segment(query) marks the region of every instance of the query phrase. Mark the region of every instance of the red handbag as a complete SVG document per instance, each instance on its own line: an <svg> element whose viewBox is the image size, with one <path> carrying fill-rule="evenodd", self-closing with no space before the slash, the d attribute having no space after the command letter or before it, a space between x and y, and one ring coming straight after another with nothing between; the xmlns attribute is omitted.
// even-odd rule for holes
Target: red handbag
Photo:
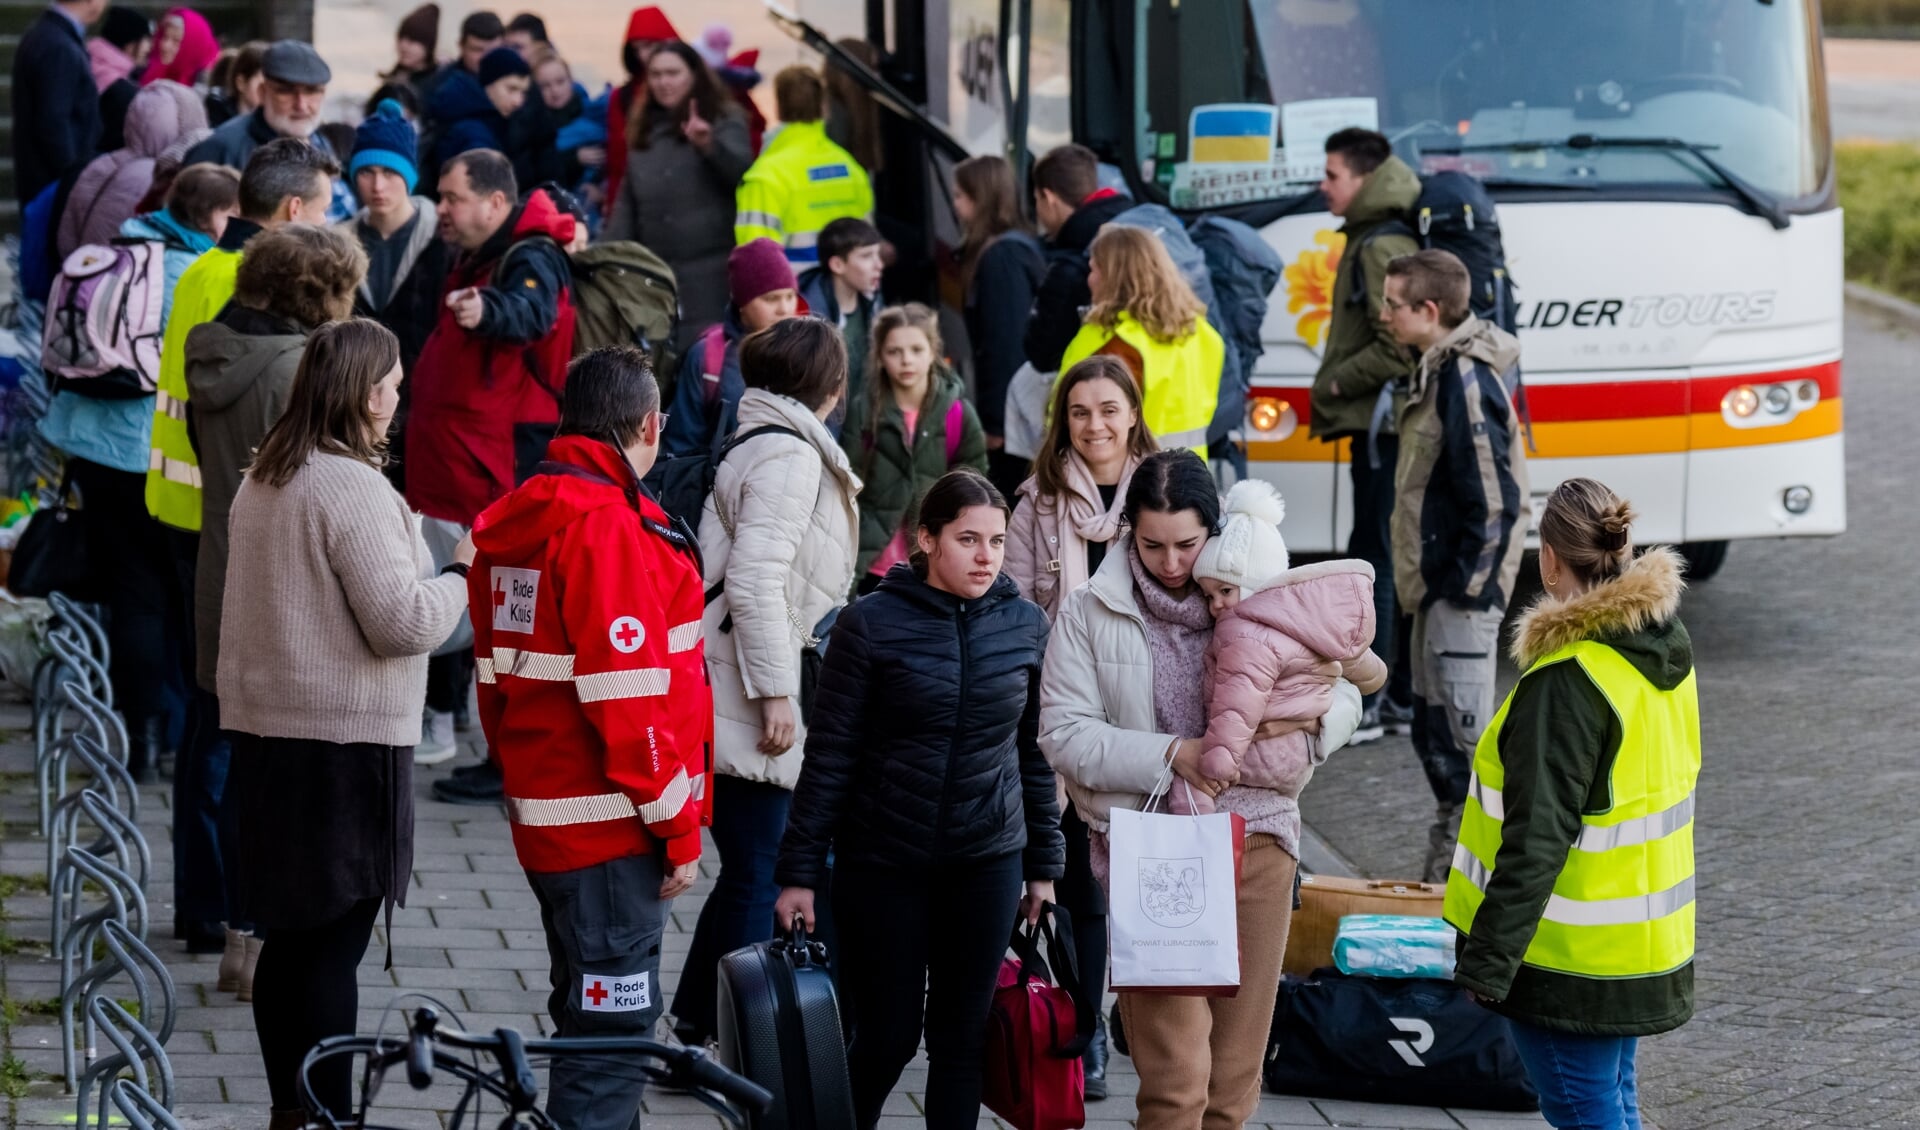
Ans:
<svg viewBox="0 0 1920 1130"><path fill-rule="evenodd" d="M1070 919L1065 910L1044 903L1038 925L1024 929L1017 923L1009 944L1015 955L1003 959L989 1016L984 1067L984 1104L1014 1130L1075 1130L1085 1125L1083 1054L1093 1037L1096 1005L1078 979ZM1053 961L1051 971L1038 950L1043 937Z"/></svg>

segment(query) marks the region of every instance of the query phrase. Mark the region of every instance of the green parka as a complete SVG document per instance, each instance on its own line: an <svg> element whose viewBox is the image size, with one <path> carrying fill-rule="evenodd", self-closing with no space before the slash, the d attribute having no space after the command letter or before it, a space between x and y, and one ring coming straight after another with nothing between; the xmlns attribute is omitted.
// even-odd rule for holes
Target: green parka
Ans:
<svg viewBox="0 0 1920 1130"><path fill-rule="evenodd" d="M1331 316L1324 350L1311 392L1310 435L1321 438L1367 433L1380 390L1411 372L1414 360L1381 322L1386 267L1394 258L1420 250L1414 237L1400 232L1375 233L1384 223L1405 222L1422 189L1416 172L1397 157L1391 156L1367 178L1349 208L1342 229L1347 239L1333 282ZM1360 262L1366 290L1365 302L1354 301L1354 261ZM1385 430L1392 431L1390 414Z"/></svg>
<svg viewBox="0 0 1920 1130"><path fill-rule="evenodd" d="M863 395L852 400L842 432L842 445L863 486L858 497L860 537L854 584L865 576L897 530L913 528L922 498L938 479L956 466L970 466L985 473L987 467L985 435L973 406L962 399L963 389L957 377L942 366L934 371L932 394L917 418L912 443L906 439L903 414L891 395L882 394L879 417L870 421L871 399ZM947 421L956 401L960 404L961 431L952 462L948 461Z"/></svg>

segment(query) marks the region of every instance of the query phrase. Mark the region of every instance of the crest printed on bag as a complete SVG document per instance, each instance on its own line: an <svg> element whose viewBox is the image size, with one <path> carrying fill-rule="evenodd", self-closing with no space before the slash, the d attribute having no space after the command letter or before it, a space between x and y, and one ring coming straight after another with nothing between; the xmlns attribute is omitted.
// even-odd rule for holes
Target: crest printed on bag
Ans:
<svg viewBox="0 0 1920 1130"><path fill-rule="evenodd" d="M1141 909L1154 924L1167 928L1180 928L1191 924L1201 917L1206 908L1204 859L1197 856L1184 858L1140 858L1138 884Z"/></svg>

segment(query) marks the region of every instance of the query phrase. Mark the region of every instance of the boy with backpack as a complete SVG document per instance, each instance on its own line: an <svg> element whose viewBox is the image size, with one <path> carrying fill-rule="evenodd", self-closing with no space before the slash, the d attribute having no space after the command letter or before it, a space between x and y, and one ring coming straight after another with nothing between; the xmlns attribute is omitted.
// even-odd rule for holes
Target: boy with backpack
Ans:
<svg viewBox="0 0 1920 1130"><path fill-rule="evenodd" d="M804 312L794 273L780 244L762 237L735 248L728 256L729 307L723 321L703 331L682 361L661 448L666 458L710 452L716 438L734 431L737 405L746 388L739 369L739 343L747 336Z"/></svg>
<svg viewBox="0 0 1920 1130"><path fill-rule="evenodd" d="M1374 566L1377 627L1372 650L1393 666L1399 613L1392 582L1391 523L1394 506L1394 471L1398 448L1391 403L1381 406L1394 383L1407 375L1410 361L1383 322L1386 264L1421 248L1404 223L1422 193L1416 172L1393 154L1385 136L1373 131L1348 127L1328 137L1326 174L1320 186L1330 212L1342 218L1346 242L1337 269L1326 342L1311 394L1310 435L1326 441L1352 440L1350 467L1353 489L1353 526L1347 553ZM1352 744L1379 739L1383 733L1382 704L1394 687L1366 698L1366 711ZM1393 722L1409 721L1403 708L1395 710Z"/></svg>
<svg viewBox="0 0 1920 1130"><path fill-rule="evenodd" d="M1413 742L1438 803L1422 877L1432 883L1446 880L1468 785L1472 753L1493 712L1500 625L1518 573L1528 524L1530 500L1523 436L1506 381L1519 362L1520 342L1498 325L1475 316L1470 306L1471 275L1460 258L1445 250L1430 249L1397 258L1385 267L1382 326L1400 345L1420 354L1407 383L1401 419L1392 538L1394 579L1399 598L1413 615L1409 645L1413 693Z"/></svg>
<svg viewBox="0 0 1920 1130"><path fill-rule="evenodd" d="M884 269L882 250L884 241L877 227L863 219L846 217L832 221L821 231L817 247L820 263L798 275L798 290L809 312L840 329L849 357L848 385L841 405L851 404L865 394L865 373L874 318L882 304L878 294Z"/></svg>

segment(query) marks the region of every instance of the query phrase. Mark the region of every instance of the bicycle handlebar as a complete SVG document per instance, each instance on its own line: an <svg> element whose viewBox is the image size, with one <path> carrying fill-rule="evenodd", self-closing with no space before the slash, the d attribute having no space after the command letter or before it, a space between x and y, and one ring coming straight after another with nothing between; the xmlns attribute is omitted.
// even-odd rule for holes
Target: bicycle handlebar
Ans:
<svg viewBox="0 0 1920 1130"><path fill-rule="evenodd" d="M530 1108L538 1096L538 1081L528 1056L637 1055L662 1062L672 1082L707 1090L759 1115L771 1108L773 1093L712 1059L703 1049L673 1046L642 1037L584 1037L529 1040L513 1029L502 1028L487 1036L439 1026L439 1012L427 1006L414 1010L409 1020L409 1039L406 1057L409 1084L417 1090L425 1090L432 1082L435 1045L490 1054L498 1063L511 1099Z"/></svg>

